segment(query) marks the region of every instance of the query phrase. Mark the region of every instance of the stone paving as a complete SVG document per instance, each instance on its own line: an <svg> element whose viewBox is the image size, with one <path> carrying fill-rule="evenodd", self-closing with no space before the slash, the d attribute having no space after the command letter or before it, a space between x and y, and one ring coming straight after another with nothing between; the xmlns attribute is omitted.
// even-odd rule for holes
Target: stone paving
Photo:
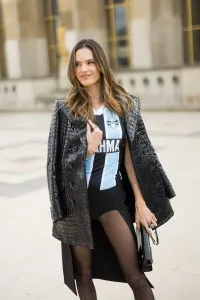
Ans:
<svg viewBox="0 0 200 300"><path fill-rule="evenodd" d="M0 214L0 234L1 238L0 263L0 300L51 300L55 299L64 300L73 300L77 299L68 289L63 282L61 259L60 243L51 236L51 224L45 168L46 166L47 138L50 119L50 113L36 113L0 114L0 201L1 205ZM154 271L147 275L154 285L156 300L200 300L200 221L199 217L200 203L200 113L145 113L143 115L149 134L168 175L173 183L177 196L172 202L175 212L175 217L165 225L159 229L160 246L152 246L155 261L154 266ZM129 300L133 299L130 289L126 284L113 283L95 280L99 300L119 300L124 299Z"/></svg>

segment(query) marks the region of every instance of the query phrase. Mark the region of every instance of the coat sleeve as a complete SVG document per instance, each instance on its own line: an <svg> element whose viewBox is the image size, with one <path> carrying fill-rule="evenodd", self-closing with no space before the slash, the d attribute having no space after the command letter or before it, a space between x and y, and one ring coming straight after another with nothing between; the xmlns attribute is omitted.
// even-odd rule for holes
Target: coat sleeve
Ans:
<svg viewBox="0 0 200 300"><path fill-rule="evenodd" d="M60 219L61 212L60 211L60 197L58 181L58 168L57 170L59 155L59 127L60 123L59 116L59 106L58 101L56 101L53 107L52 115L48 139L47 160L47 179L49 192L50 202L50 206L51 216L54 222Z"/></svg>
<svg viewBox="0 0 200 300"><path fill-rule="evenodd" d="M169 199L173 198L175 195L175 193L171 184L160 162L153 146L148 136L143 120L141 115L139 113L136 128L136 136L138 136L141 141L142 139L142 143L144 147L143 150L147 156L152 156L153 154L153 157L156 163L156 165L158 169L163 182L163 185L165 189L166 195L168 198Z"/></svg>

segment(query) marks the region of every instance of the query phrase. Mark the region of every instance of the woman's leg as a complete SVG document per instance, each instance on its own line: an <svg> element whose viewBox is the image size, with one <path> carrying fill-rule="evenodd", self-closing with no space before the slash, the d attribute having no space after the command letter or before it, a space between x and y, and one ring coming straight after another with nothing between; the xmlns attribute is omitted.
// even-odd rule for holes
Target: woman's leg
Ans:
<svg viewBox="0 0 200 300"><path fill-rule="evenodd" d="M134 294L136 300L155 300L151 288L144 275L141 271L139 267L138 257L138 253L135 241L134 242L133 236L126 222L120 213L116 210L105 213L101 216L100 216L99 220L109 240L115 251L127 281L131 288Z"/></svg>
<svg viewBox="0 0 200 300"><path fill-rule="evenodd" d="M75 274L78 292L80 299L81 300L97 300L97 298L95 288L92 279L91 265L92 263L92 254L90 249L86 247L76 245L78 246L72 246L72 251L76 266L76 272Z"/></svg>

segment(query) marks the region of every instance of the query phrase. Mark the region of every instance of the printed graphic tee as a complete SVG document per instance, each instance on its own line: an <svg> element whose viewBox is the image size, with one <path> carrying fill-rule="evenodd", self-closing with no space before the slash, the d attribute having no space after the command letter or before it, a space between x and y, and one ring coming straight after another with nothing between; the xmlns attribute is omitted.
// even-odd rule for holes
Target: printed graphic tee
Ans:
<svg viewBox="0 0 200 300"><path fill-rule="evenodd" d="M104 106L102 106L98 109L93 109L94 114L95 114L98 127L103 131L103 136L102 141L97 150L95 154L88 157L86 161L86 168L87 186L89 190L96 190L103 191L115 187L121 178L120 167L122 156L124 137L124 131L122 121L115 112L110 110Z"/></svg>

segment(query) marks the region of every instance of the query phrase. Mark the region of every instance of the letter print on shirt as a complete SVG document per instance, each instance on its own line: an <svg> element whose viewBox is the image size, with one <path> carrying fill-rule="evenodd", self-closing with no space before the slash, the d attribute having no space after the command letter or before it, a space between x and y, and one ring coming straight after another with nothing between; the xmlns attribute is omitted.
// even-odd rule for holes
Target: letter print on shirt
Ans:
<svg viewBox="0 0 200 300"><path fill-rule="evenodd" d="M121 157L121 150L123 147L123 136L122 123L116 113L112 112L108 108L104 107L95 112L97 125L103 132L103 137L102 141L97 150L95 154L88 157L86 161L86 170L87 184L88 188L96 189L101 190L105 190L116 186L116 177L119 178L120 177L119 168L119 164Z"/></svg>

